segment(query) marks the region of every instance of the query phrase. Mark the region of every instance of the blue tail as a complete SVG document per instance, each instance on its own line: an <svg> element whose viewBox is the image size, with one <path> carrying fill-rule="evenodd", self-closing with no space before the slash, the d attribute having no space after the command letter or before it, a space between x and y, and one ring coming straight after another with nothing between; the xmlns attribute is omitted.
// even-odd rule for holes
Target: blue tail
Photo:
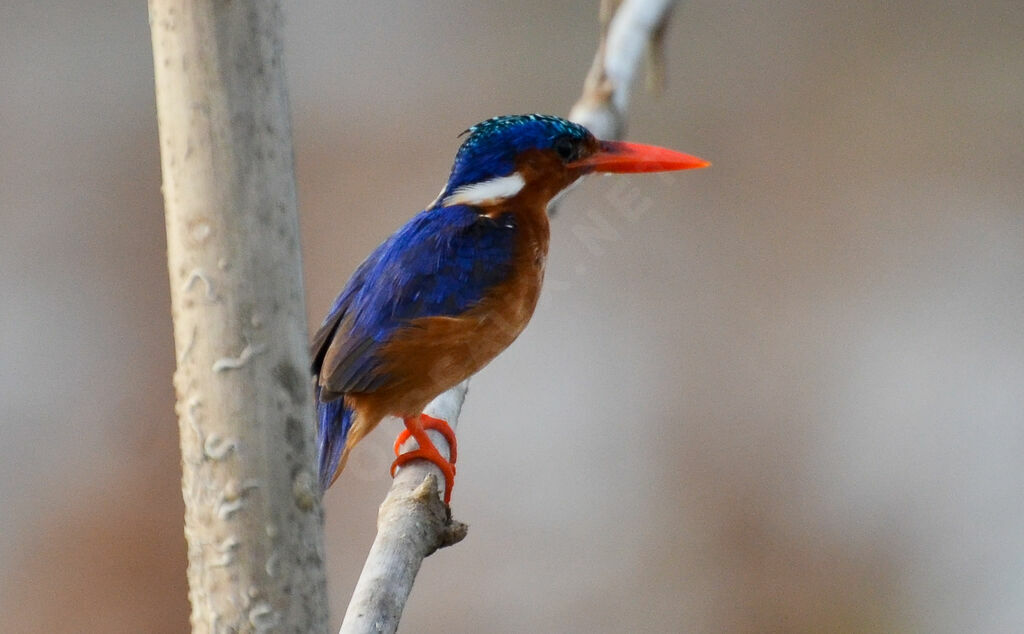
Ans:
<svg viewBox="0 0 1024 634"><path fill-rule="evenodd" d="M354 411L345 406L343 397L326 403L319 400L320 390L318 387L317 392L318 437L319 461L319 480L322 491L326 491L330 484L338 467L341 457L354 416Z"/></svg>

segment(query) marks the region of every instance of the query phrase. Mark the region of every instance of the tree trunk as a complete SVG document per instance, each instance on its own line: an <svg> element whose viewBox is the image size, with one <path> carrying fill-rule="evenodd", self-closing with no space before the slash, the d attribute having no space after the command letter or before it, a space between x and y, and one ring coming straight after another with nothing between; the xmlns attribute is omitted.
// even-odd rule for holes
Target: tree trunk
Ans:
<svg viewBox="0 0 1024 634"><path fill-rule="evenodd" d="M326 631L327 613L320 502L313 465L314 439L308 372L308 357L289 114L282 61L280 8L275 1L149 0L154 57L173 316L178 366L175 379L181 441L192 626L194 632Z"/></svg>

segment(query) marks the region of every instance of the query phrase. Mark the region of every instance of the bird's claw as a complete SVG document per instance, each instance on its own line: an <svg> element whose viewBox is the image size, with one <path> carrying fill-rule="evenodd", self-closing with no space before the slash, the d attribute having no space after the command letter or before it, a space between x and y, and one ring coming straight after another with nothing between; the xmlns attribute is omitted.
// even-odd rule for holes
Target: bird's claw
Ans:
<svg viewBox="0 0 1024 634"><path fill-rule="evenodd" d="M445 484L444 503L449 504L455 476L455 464L457 456L457 444L455 434L446 421L423 414L417 416L404 419L406 429L399 433L394 445L396 458L391 467L391 474L393 478L398 468L413 460L425 459L433 463L440 469L446 480ZM450 459L446 460L437 449L426 433L427 429L432 429L442 434L448 442L450 449ZM402 453L400 448L410 437L414 438L419 446L417 449Z"/></svg>

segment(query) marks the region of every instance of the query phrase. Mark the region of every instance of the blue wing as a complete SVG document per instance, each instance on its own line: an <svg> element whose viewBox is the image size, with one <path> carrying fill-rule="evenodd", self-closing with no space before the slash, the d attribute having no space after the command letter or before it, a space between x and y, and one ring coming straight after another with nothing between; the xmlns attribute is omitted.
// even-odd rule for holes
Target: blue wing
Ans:
<svg viewBox="0 0 1024 634"><path fill-rule="evenodd" d="M464 205L431 209L420 213L378 247L360 266L336 300L312 343L313 370L318 376L318 402L330 401L347 392L373 392L389 379L377 371L380 361L375 354L398 328L414 318L432 316L454 316L464 312L485 297L489 289L508 279L512 271L516 231L514 216L510 213L493 220Z"/></svg>

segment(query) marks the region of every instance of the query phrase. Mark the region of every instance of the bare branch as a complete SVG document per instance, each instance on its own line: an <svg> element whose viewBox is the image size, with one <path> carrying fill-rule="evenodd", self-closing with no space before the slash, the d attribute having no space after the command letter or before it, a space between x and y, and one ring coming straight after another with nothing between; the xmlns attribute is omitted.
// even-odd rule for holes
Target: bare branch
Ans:
<svg viewBox="0 0 1024 634"><path fill-rule="evenodd" d="M348 607L340 634L354 634L366 632L387 633L396 631L408 596L423 559L438 549L461 541L466 536L467 526L451 519L450 510L441 500L438 482L444 483L444 477L434 463L424 460L415 460L400 469L386 498L380 507L378 517L378 531ZM468 387L468 380L436 398L425 410L427 414L448 421L454 432ZM429 430L431 440L446 459L450 456L450 446L440 433ZM410 438L402 448L406 450L415 445L415 440Z"/></svg>
<svg viewBox="0 0 1024 634"><path fill-rule="evenodd" d="M312 473L313 423L305 369L309 366L288 107L282 63L280 12L276 0L235 3L185 0L149 0L153 45L173 315L178 367L175 377L181 441L192 632L326 631L327 609L319 496Z"/></svg>
<svg viewBox="0 0 1024 634"><path fill-rule="evenodd" d="M622 138L625 130L626 114L630 99L634 78L640 64L649 52L653 74L660 73L660 49L665 27L676 0L605 0L602 4L602 38L592 66L584 83L583 93L570 112L570 119L585 126L598 137L610 139Z"/></svg>

